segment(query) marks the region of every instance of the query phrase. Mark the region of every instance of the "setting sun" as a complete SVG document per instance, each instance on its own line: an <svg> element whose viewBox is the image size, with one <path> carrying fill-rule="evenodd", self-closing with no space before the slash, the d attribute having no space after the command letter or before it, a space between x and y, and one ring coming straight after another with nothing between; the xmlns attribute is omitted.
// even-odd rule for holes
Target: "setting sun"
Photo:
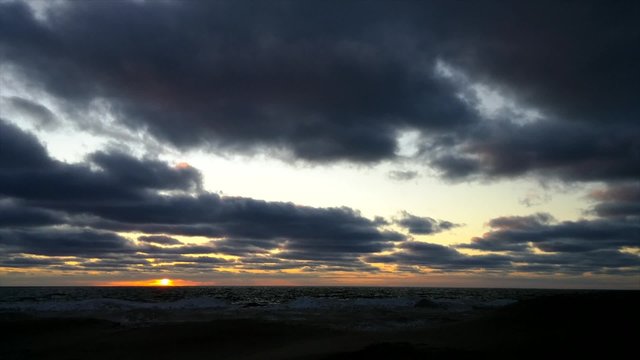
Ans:
<svg viewBox="0 0 640 360"><path fill-rule="evenodd" d="M171 286L173 285L173 281L169 279L165 278L163 279L157 280L156 283L159 286Z"/></svg>
<svg viewBox="0 0 640 360"><path fill-rule="evenodd" d="M160 279L135 280L123 281L112 281L93 284L99 286L148 286L157 287L162 286L162 287L185 286L198 286L211 285L214 283L208 282L200 282L181 279L175 279L164 278Z"/></svg>

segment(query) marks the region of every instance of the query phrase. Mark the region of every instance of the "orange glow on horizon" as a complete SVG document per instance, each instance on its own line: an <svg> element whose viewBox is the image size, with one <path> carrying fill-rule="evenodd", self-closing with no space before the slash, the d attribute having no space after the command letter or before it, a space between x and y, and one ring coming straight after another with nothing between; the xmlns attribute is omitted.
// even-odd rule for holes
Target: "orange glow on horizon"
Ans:
<svg viewBox="0 0 640 360"><path fill-rule="evenodd" d="M186 286L195 286L212 285L214 284L178 279L161 278L163 279L142 280L124 281L112 281L95 284L98 286L145 286L152 287L156 286L161 287Z"/></svg>

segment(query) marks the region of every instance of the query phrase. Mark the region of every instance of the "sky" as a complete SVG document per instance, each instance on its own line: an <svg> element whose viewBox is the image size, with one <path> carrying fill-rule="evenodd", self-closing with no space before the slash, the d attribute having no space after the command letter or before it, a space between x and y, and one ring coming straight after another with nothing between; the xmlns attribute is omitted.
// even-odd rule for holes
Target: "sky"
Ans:
<svg viewBox="0 0 640 360"><path fill-rule="evenodd" d="M32 1L0 0L0 285L145 285L171 278L175 285L325 285L595 288L640 289L640 104L637 87L640 82L640 6L634 2L484 1L133 1Z"/></svg>

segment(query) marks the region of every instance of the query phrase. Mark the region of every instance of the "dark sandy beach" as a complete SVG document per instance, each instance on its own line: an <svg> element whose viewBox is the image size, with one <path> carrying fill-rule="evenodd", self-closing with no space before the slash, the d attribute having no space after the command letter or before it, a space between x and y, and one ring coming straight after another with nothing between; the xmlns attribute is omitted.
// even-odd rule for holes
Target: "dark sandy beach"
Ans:
<svg viewBox="0 0 640 360"><path fill-rule="evenodd" d="M226 318L204 321L160 323L132 326L111 321L85 318L41 318L22 313L3 313L0 324L4 333L1 340L0 359L11 359L422 359L496 357L520 357L565 356L570 357L594 355L610 358L624 358L636 353L640 332L640 292L595 292L593 293L556 295L521 301L498 309L475 312L473 316L454 316L424 327L378 330L335 327L336 321L350 322L349 317L344 315L338 319L333 315L309 317L304 319ZM399 317L399 321L413 320Z"/></svg>

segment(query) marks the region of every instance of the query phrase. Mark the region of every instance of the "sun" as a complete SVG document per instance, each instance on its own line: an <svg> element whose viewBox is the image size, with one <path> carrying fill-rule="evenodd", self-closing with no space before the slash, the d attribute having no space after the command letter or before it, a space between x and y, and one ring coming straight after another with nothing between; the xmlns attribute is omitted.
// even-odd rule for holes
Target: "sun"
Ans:
<svg viewBox="0 0 640 360"><path fill-rule="evenodd" d="M170 279L165 278L156 281L157 285L162 286L171 286L173 285L173 281Z"/></svg>

